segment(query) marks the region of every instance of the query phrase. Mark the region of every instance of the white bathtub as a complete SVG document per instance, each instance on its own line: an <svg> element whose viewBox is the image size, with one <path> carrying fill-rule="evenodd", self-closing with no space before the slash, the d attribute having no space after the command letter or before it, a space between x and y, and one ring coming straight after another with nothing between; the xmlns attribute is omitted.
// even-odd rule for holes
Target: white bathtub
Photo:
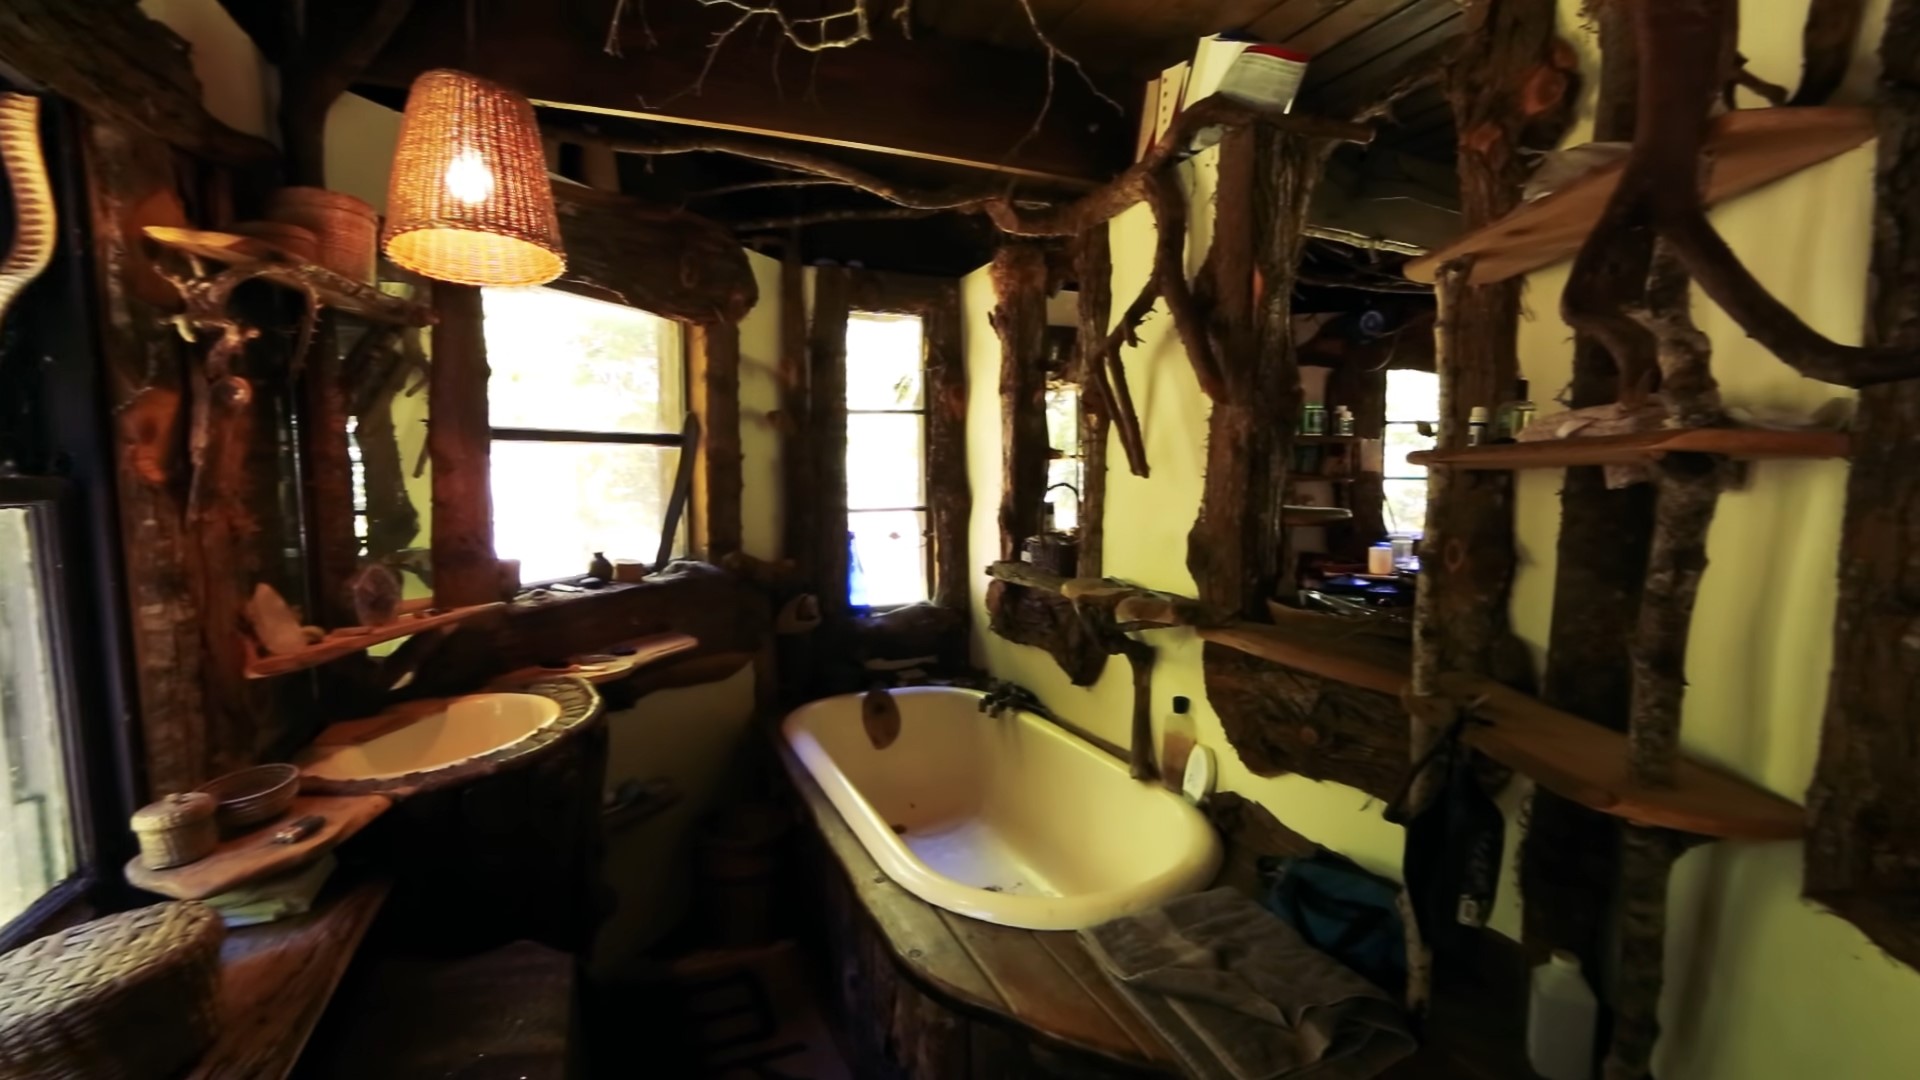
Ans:
<svg viewBox="0 0 1920 1080"><path fill-rule="evenodd" d="M1210 884L1221 860L1218 837L1203 816L1183 798L1154 784L1132 781L1123 762L1028 712L994 719L978 711L979 692L946 688L913 688L892 691L903 719L899 738L884 750L875 750L863 728L859 694L816 701L789 714L782 727L788 744L880 867L907 890L941 908L988 922L1040 930L1076 929L1140 911Z"/></svg>

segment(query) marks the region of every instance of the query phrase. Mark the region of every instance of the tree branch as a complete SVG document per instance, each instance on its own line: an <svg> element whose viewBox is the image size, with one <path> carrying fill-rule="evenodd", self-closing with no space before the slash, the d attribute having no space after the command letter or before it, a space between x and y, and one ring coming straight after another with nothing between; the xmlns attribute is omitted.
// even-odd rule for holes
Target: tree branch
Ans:
<svg viewBox="0 0 1920 1080"><path fill-rule="evenodd" d="M1227 389L1206 328L1199 315L1185 271L1184 257L1188 216L1186 198L1167 171L1158 171L1147 175L1144 193L1155 220L1157 232L1153 264L1153 274L1201 387L1214 402L1226 400Z"/></svg>

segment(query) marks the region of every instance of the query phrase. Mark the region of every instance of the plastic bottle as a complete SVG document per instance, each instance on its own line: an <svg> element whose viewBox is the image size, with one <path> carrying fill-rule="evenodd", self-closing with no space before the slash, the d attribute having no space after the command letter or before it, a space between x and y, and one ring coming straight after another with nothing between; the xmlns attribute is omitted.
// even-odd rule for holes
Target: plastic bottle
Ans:
<svg viewBox="0 0 1920 1080"><path fill-rule="evenodd" d="M1547 963L1535 967L1532 971L1527 1040L1529 1060L1535 1072L1545 1080L1591 1080L1597 1009L1595 996L1584 978L1578 958L1570 953L1555 949Z"/></svg>
<svg viewBox="0 0 1920 1080"><path fill-rule="evenodd" d="M1164 718L1159 742L1160 750L1159 764L1163 781L1170 790L1180 790L1190 757L1194 751L1197 739L1195 721L1190 711L1191 705L1190 699L1184 696L1175 696L1172 700L1172 713Z"/></svg>
<svg viewBox="0 0 1920 1080"><path fill-rule="evenodd" d="M1487 431L1489 420L1489 410L1483 406L1474 406L1470 412L1468 426L1467 445L1472 446L1482 445L1487 442Z"/></svg>

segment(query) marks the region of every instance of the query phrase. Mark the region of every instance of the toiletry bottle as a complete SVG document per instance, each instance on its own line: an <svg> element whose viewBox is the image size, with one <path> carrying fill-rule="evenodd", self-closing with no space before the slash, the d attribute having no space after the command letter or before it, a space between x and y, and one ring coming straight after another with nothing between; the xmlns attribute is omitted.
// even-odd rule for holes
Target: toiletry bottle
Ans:
<svg viewBox="0 0 1920 1080"><path fill-rule="evenodd" d="M1371 546L1368 550L1368 574L1375 576L1391 576L1394 572L1393 548L1390 542L1382 541Z"/></svg>
<svg viewBox="0 0 1920 1080"><path fill-rule="evenodd" d="M1593 1054L1597 1008L1595 996L1584 978L1578 958L1570 953L1555 949L1548 962L1532 969L1527 1038L1529 1060L1535 1072L1546 1080L1588 1080L1593 1074Z"/></svg>
<svg viewBox="0 0 1920 1080"><path fill-rule="evenodd" d="M1304 406L1303 423L1301 433L1307 435L1317 436L1326 434L1327 412L1325 405L1320 403L1310 403Z"/></svg>
<svg viewBox="0 0 1920 1080"><path fill-rule="evenodd" d="M1517 440L1530 424L1536 412L1536 406L1529 396L1529 384L1527 380L1521 379L1516 381L1516 395L1514 400L1505 403L1501 406L1498 418L1499 437L1509 440Z"/></svg>
<svg viewBox="0 0 1920 1080"><path fill-rule="evenodd" d="M1484 406L1476 406L1471 409L1468 425L1467 445L1472 446L1483 445L1487 440L1487 430L1489 419L1489 409Z"/></svg>
<svg viewBox="0 0 1920 1080"><path fill-rule="evenodd" d="M1172 712L1163 720L1161 736L1159 761L1161 778L1168 790L1179 791L1197 738L1190 699L1184 696L1175 696L1172 700Z"/></svg>
<svg viewBox="0 0 1920 1080"><path fill-rule="evenodd" d="M1337 411L1337 434L1344 436L1352 436L1355 432L1355 418L1350 408L1341 405Z"/></svg>

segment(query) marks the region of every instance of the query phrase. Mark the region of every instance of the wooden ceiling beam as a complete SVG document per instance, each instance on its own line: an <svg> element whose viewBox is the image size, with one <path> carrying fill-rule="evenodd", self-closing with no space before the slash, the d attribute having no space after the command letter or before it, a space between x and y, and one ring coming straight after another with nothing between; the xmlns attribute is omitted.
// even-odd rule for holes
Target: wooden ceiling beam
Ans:
<svg viewBox="0 0 1920 1080"><path fill-rule="evenodd" d="M1045 56L933 38L904 39L890 22L874 25L872 41L809 53L784 44L774 27L750 24L730 36L709 67L709 46L728 24L722 9L683 7L649 10L652 45L637 24L625 27L624 57L611 56L577 24L514 5L485 10L470 46L460 3L422 0L363 78L368 84L403 87L424 70L444 66L463 68L519 89L542 105L882 152L963 165L1018 177L1085 183L1107 179L1128 165L1135 121L1101 100L1064 64L1055 73L1052 102L1036 134L1027 137L1048 94ZM1136 110L1137 88L1123 83L1108 90L1114 99Z"/></svg>

